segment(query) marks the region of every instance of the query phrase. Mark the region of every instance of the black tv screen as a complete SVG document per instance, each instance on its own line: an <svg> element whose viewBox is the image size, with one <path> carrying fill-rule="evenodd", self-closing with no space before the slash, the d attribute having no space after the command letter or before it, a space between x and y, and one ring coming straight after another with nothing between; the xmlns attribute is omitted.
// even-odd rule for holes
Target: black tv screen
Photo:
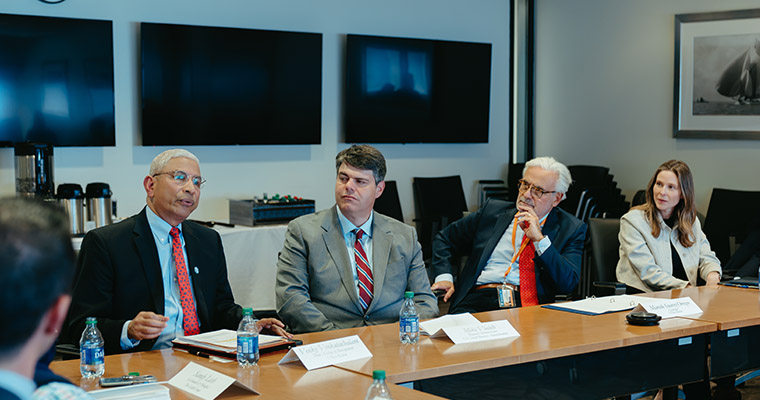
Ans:
<svg viewBox="0 0 760 400"><path fill-rule="evenodd" d="M40 142L60 146L115 146L113 54L112 21L107 21L0 14L0 146L10 146L19 142Z"/></svg>
<svg viewBox="0 0 760 400"><path fill-rule="evenodd" d="M321 139L322 34L262 30L141 23L142 58L142 145L224 145L267 144L319 144Z"/></svg>
<svg viewBox="0 0 760 400"><path fill-rule="evenodd" d="M488 143L491 59L491 44L357 35L347 35L344 110L345 142L397 143Z"/></svg>

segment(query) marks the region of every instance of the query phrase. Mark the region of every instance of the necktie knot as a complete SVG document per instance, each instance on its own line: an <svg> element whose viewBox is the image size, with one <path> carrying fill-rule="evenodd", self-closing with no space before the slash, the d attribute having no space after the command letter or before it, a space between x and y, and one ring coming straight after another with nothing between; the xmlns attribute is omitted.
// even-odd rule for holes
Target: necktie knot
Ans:
<svg viewBox="0 0 760 400"><path fill-rule="evenodd" d="M363 230L361 229L357 229L355 230L354 231L356 236L356 240L359 241L361 240L364 234Z"/></svg>
<svg viewBox="0 0 760 400"><path fill-rule="evenodd" d="M179 235L179 229L176 227L172 227L169 233L172 238L177 238Z"/></svg>

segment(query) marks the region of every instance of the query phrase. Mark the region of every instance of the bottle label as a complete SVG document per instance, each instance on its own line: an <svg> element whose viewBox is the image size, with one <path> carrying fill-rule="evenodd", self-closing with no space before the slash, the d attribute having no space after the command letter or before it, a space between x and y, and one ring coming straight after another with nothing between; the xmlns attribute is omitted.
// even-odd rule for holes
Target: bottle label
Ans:
<svg viewBox="0 0 760 400"><path fill-rule="evenodd" d="M418 332L419 329L418 326L419 317L408 317L400 318L400 332L405 333L411 333Z"/></svg>
<svg viewBox="0 0 760 400"><path fill-rule="evenodd" d="M80 348L80 355L81 363L87 365L96 365L104 363L104 347L98 347L94 348Z"/></svg>
<svg viewBox="0 0 760 400"><path fill-rule="evenodd" d="M258 350L258 337L245 337L237 336L237 352L244 354L256 353Z"/></svg>

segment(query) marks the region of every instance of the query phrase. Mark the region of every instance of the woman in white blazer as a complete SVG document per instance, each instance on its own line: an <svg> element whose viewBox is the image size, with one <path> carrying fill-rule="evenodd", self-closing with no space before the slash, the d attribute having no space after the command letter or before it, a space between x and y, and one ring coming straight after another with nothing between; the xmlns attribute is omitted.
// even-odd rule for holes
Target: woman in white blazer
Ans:
<svg viewBox="0 0 760 400"><path fill-rule="evenodd" d="M648 292L696 286L699 276L709 285L715 285L719 282L721 274L721 266L701 228L697 215L694 197L694 188L692 174L686 163L676 160L671 160L664 163L656 170L647 187L645 204L635 207L622 217L619 235L620 247L619 252L620 258L616 271L618 281L643 291Z"/></svg>

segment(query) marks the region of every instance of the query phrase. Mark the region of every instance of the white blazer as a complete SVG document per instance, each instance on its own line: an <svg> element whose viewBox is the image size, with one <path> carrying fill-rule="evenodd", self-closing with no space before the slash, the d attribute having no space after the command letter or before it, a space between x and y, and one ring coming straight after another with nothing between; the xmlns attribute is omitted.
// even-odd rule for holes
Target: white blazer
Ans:
<svg viewBox="0 0 760 400"><path fill-rule="evenodd" d="M659 237L653 237L643 210L633 209L622 217L619 235L620 247L616 274L618 281L646 292L683 288L689 283L693 286L697 286L697 277L701 276L704 280L710 272L715 271L722 275L720 263L701 229L700 221L696 219L692 227L694 244L687 248L680 244L677 231L668 227L658 212L658 218L661 230ZM689 282L674 277L671 256L671 242L679 254Z"/></svg>

